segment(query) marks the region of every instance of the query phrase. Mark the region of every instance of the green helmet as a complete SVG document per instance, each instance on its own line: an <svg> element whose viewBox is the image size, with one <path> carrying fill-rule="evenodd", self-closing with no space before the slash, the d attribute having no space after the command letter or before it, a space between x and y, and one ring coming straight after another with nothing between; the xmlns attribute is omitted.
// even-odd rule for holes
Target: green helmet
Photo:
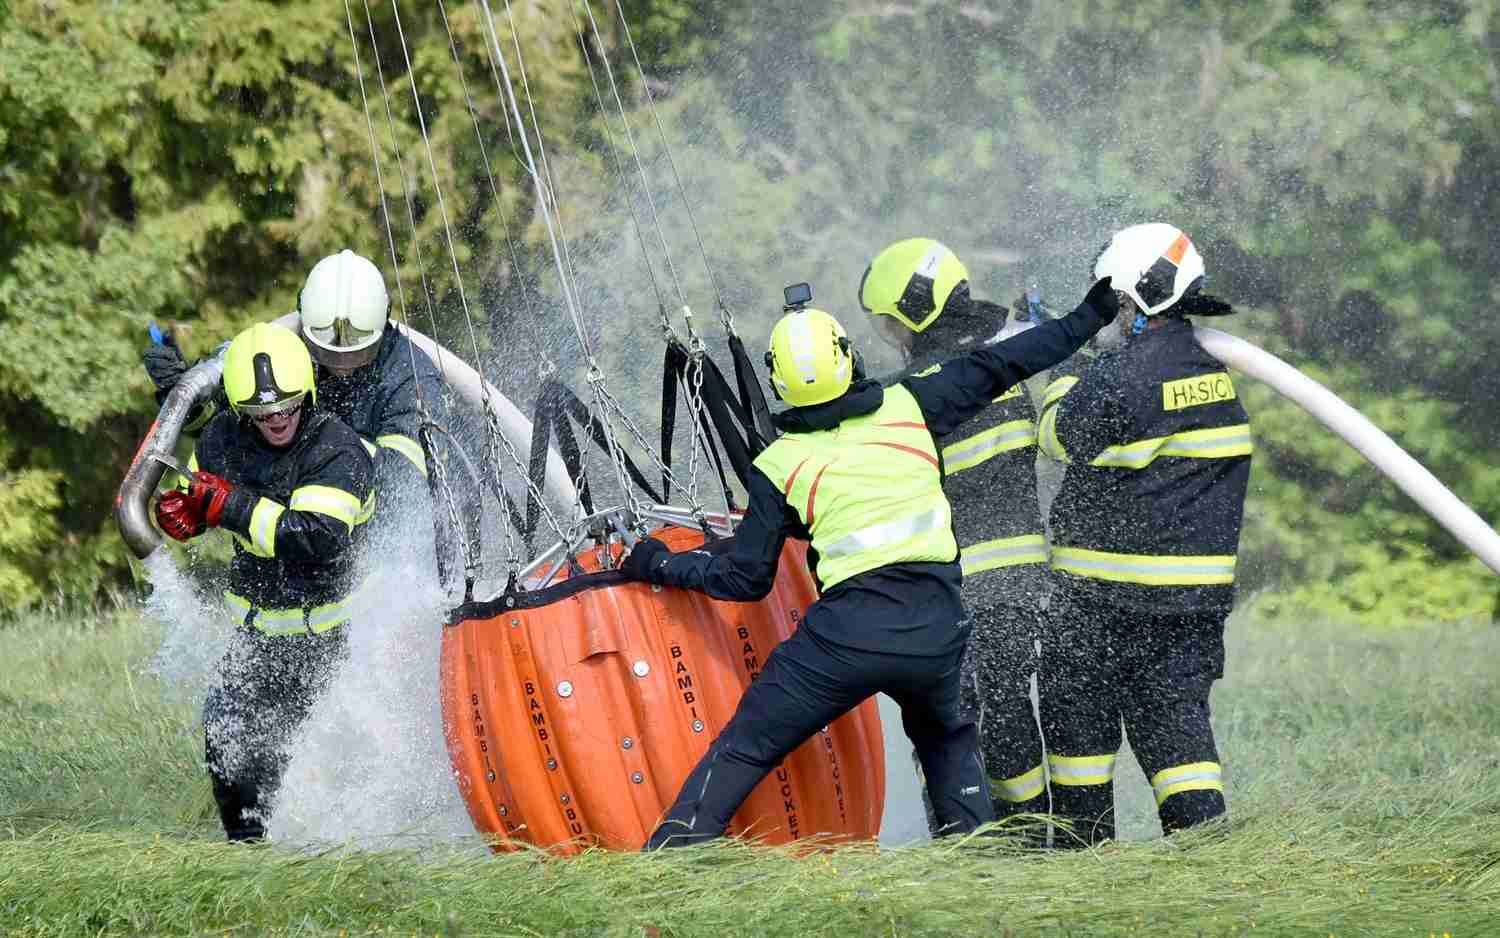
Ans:
<svg viewBox="0 0 1500 938"><path fill-rule="evenodd" d="M274 324L258 323L241 332L230 343L224 357L223 384L226 395L235 412L255 417L273 414L295 407L309 394L316 399L314 370L310 354L304 342L290 330Z"/></svg>
<svg viewBox="0 0 1500 938"><path fill-rule="evenodd" d="M834 400L846 391L854 378L856 362L844 328L831 314L813 307L787 313L773 328L765 361L771 372L771 386L777 397L794 406L809 406Z"/></svg>
<svg viewBox="0 0 1500 938"><path fill-rule="evenodd" d="M920 333L936 321L955 292L968 283L968 271L952 251L938 241L928 238L913 238L893 243L880 252L869 265L860 284L859 297L862 308L870 314L892 316L913 332Z"/></svg>

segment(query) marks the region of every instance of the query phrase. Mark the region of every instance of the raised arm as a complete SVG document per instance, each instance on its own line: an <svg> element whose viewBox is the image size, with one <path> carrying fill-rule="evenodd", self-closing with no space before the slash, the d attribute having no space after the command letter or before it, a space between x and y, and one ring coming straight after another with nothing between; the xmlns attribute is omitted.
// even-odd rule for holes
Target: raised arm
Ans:
<svg viewBox="0 0 1500 938"><path fill-rule="evenodd" d="M929 430L938 435L950 433L990 404L997 396L1014 385L1063 361L1084 345L1086 341L1115 318L1119 306L1108 277L1094 284L1081 304L1066 316L1043 324L997 344L979 349L902 381L915 396L927 420Z"/></svg>

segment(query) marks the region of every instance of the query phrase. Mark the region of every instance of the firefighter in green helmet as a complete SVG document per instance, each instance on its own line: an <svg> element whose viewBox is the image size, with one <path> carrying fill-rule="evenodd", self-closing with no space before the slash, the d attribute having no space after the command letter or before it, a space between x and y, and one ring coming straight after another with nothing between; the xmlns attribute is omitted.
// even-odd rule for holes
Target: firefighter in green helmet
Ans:
<svg viewBox="0 0 1500 938"><path fill-rule="evenodd" d="M279 325L257 324L235 336L224 353L223 388L230 408L215 415L199 435L189 467L193 475L160 497L155 511L158 522L167 535L185 542L215 527L229 532L234 544L223 602L238 631L219 667L204 713L207 762L224 829L230 840L260 840L287 757L287 745L342 656L364 525L374 510L372 459L356 433L318 405L312 360L301 338Z"/></svg>
<svg viewBox="0 0 1500 938"><path fill-rule="evenodd" d="M1038 501L1036 471L1036 412L1023 384L1013 384L974 417L939 438L945 490L953 507L954 529L961 552L964 603L973 625L963 669L963 707L978 724L981 749L997 818L1047 812L1041 739L1030 696L1041 605L1046 587L1047 549ZM1005 307L971 297L968 270L952 250L932 238L912 238L890 244L873 258L859 285L859 302L885 340L901 352L905 368L888 381L895 382L996 340L1009 319Z"/></svg>
<svg viewBox="0 0 1500 938"><path fill-rule="evenodd" d="M903 726L914 744L940 828L945 832L970 831L993 817L973 723L959 711L959 667L969 632L960 595L959 550L942 484L938 441L1017 383L1070 355L1114 316L1114 294L1105 281L1070 315L993 346L983 347L888 387L864 377L858 356L839 322L825 311L791 308L772 331L767 358L772 389L790 408L772 418L781 435L756 457L748 477L748 509L727 551L674 553L655 539L643 539L621 566L629 578L697 590L721 600L754 601L770 592L786 537L809 540L808 558L820 592L793 635L774 649L727 724L691 773L646 847L679 846L721 835L744 798L771 769L812 734L878 691L886 693L902 708Z"/></svg>

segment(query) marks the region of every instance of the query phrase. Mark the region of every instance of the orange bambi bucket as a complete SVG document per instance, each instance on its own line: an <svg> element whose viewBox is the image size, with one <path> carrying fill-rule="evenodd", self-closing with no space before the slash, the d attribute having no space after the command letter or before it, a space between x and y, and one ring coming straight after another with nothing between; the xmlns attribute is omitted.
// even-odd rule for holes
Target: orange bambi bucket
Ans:
<svg viewBox="0 0 1500 938"><path fill-rule="evenodd" d="M591 846L638 850L672 802L687 775L725 724L772 649L789 636L816 595L801 542L787 542L773 592L757 603L718 602L696 592L625 582L617 572L588 573L518 597L510 608L500 599L456 609L442 639L441 694L447 743L461 793L475 826L501 851L528 844L572 854ZM873 840L878 836L885 788L883 738L873 698L822 730L797 749L755 789L734 818L729 831L777 844L812 836L833 840ZM677 551L703 546L701 532L670 526L655 535Z"/></svg>

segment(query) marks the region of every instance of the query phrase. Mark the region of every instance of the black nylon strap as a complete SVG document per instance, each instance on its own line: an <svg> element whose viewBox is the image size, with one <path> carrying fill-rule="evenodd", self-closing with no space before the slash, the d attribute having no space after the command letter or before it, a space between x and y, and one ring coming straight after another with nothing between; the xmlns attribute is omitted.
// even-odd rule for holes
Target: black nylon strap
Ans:
<svg viewBox="0 0 1500 938"><path fill-rule="evenodd" d="M705 358L707 364L703 386L703 401L717 431L717 436L722 444L733 470L743 486L749 490L749 470L754 457L747 437L753 437L753 431L743 433L742 428L749 423L749 417L740 406L722 373L715 363Z"/></svg>
<svg viewBox="0 0 1500 938"><path fill-rule="evenodd" d="M565 415L568 396L572 393L560 382L552 378L544 384L538 397L533 417L531 446L528 472L534 491L542 491L546 469L546 457L550 440L555 432L559 452L569 476L579 494L580 503L586 512L593 513L592 499L583 470L581 450ZM522 531L529 547L538 523L542 506L533 492L529 489L525 525Z"/></svg>
<svg viewBox="0 0 1500 938"><path fill-rule="evenodd" d="M591 439L607 455L610 451L606 429L601 420L591 414L587 406L568 387L557 382L563 401L563 406L568 416L581 427L587 427ZM621 457L628 475L654 502L661 503L663 499L627 453L622 452ZM593 509L590 505L585 505L586 510L592 513Z"/></svg>
<svg viewBox="0 0 1500 938"><path fill-rule="evenodd" d="M757 456L777 435L771 421L769 408L764 391L764 386L759 380L753 364L741 339L732 332L727 339L735 369L740 405L750 416L750 422L745 423L747 443L751 457Z"/></svg>
<svg viewBox="0 0 1500 938"><path fill-rule="evenodd" d="M668 339L663 359L661 419L661 448L660 453L663 466L670 470L672 463L672 445L675 432L676 412L676 389L688 360L687 352L675 338ZM668 491L667 475L663 471L663 492Z"/></svg>

